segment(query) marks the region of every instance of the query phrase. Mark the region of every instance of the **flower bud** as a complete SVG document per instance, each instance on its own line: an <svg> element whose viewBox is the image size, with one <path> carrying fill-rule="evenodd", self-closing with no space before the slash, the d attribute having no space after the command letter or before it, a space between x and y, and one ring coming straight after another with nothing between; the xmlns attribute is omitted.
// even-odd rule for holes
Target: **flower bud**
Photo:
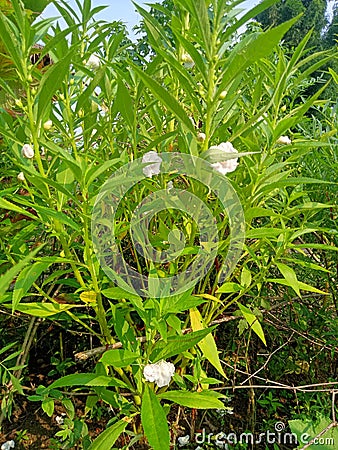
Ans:
<svg viewBox="0 0 338 450"><path fill-rule="evenodd" d="M285 112L286 110L286 105L283 105L281 108L281 112Z"/></svg>
<svg viewBox="0 0 338 450"><path fill-rule="evenodd" d="M197 141L201 143L203 143L204 142L206 138L206 134L202 132L198 132L200 133L197 133Z"/></svg>
<svg viewBox="0 0 338 450"><path fill-rule="evenodd" d="M54 123L50 120L46 121L43 125L43 128L46 130L50 130L52 128L53 124Z"/></svg>
<svg viewBox="0 0 338 450"><path fill-rule="evenodd" d="M18 108L23 108L23 104L21 100L22 99L16 99L15 102L16 106L20 107Z"/></svg>
<svg viewBox="0 0 338 450"><path fill-rule="evenodd" d="M277 144L288 145L292 143L291 139L287 136L280 136L278 140L277 141L276 140Z"/></svg>
<svg viewBox="0 0 338 450"><path fill-rule="evenodd" d="M86 66L90 69L96 70L99 69L101 63L99 58L97 55L93 54L92 53L86 63Z"/></svg>
<svg viewBox="0 0 338 450"><path fill-rule="evenodd" d="M22 153L23 157L27 158L28 159L32 159L34 156L34 151L32 147L28 144L25 144L22 148Z"/></svg>
<svg viewBox="0 0 338 450"><path fill-rule="evenodd" d="M25 177L23 172L20 172L17 176L17 178L18 180L23 182L24 180L25 182Z"/></svg>
<svg viewBox="0 0 338 450"><path fill-rule="evenodd" d="M27 77L27 80L30 84L33 80L32 76L30 73Z"/></svg>
<svg viewBox="0 0 338 450"><path fill-rule="evenodd" d="M227 91L222 91L219 96L219 97L221 100L225 99L227 95Z"/></svg>

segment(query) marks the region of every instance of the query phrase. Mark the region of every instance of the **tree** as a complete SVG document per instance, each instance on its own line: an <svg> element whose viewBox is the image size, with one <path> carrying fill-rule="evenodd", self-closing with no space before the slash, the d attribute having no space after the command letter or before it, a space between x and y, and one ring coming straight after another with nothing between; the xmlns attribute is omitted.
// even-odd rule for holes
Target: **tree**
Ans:
<svg viewBox="0 0 338 450"><path fill-rule="evenodd" d="M338 2L336 2L333 8L333 16L330 24L325 34L325 47L327 48L331 48L336 45L337 45L338 39Z"/></svg>
<svg viewBox="0 0 338 450"><path fill-rule="evenodd" d="M310 40L308 46L318 50L322 48L322 33L327 23L326 15L327 5L327 0L282 0L256 17L256 20L262 24L264 28L274 27L302 13L302 15L298 22L291 28L284 38L284 42L288 47L295 48L300 42L310 29L314 29Z"/></svg>

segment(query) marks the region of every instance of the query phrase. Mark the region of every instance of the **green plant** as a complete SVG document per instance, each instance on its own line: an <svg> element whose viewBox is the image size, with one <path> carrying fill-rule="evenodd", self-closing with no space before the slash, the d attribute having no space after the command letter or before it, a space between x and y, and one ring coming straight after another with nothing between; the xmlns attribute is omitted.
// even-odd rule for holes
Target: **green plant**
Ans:
<svg viewBox="0 0 338 450"><path fill-rule="evenodd" d="M170 448L169 414L175 404L194 409L224 409L224 395L212 386L227 379L214 338L215 325L230 312L240 318L239 330L246 340L246 369L250 342L257 337L264 346L268 344L262 325L264 311L270 311L270 294L296 296L302 303L304 291L328 297L327 291L301 278L303 266L309 273L322 271L321 263L306 257L303 249L318 248L310 242L299 241L320 231L330 236L330 231L316 218L329 204L311 201L306 185L329 182L299 175L297 165L306 153L325 144L299 135L297 127L325 90L325 86L302 103L298 103L312 73L331 58L331 52L308 55L303 51L312 34L308 33L289 58L278 44L296 18L266 32L254 31L237 40L238 28L272 3L266 0L237 20L233 9L239 2L176 0L174 10L154 5L170 19L171 35L162 32L161 23L139 6L154 57L149 61L134 61L123 28L114 34L109 24L92 20L101 7L92 8L90 0L78 3L75 11L65 1L55 2L68 27L62 30L50 20L30 22L18 0L13 0L14 17L0 16L0 31L15 68L23 94L19 99L8 84L0 85L21 112L16 118L4 112L0 126L10 162L10 186L1 192L0 207L8 214L2 225L0 302L12 313L24 314L83 330L104 347L76 354L82 360L97 354L100 360L86 372L65 375L46 386L40 386L30 400L41 402L43 411L51 418L57 401L67 410L68 417L58 434L65 449L78 443L91 449L113 446L124 432L127 446L141 440L156 450ZM76 420L72 403L67 397L68 389L87 393L86 415L102 401L117 412L109 427L90 444L84 417ZM45 44L39 60L49 52L54 64L42 73L30 58L34 45L42 40ZM182 283L163 290L164 283L182 272L189 276ZM260 401L275 413L279 403L270 393ZM63 372L73 364L53 358L56 371ZM208 268L194 284L192 267L197 271ZM140 224L147 222L150 232L143 233ZM206 365L212 366L213 376L206 374ZM152 258L138 250L151 249ZM208 267L203 258L215 256ZM116 207L116 200L121 192L125 194ZM125 273L128 264L134 271Z"/></svg>
<svg viewBox="0 0 338 450"><path fill-rule="evenodd" d="M14 432L16 433L16 438L17 442L22 443L20 442L25 441L29 440L29 437L27 435L27 430L25 429Z"/></svg>

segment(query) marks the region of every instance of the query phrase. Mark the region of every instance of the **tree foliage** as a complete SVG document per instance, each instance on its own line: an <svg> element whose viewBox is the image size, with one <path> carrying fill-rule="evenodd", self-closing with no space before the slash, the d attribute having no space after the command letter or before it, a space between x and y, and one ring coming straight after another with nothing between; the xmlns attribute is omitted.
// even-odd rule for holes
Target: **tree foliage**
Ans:
<svg viewBox="0 0 338 450"><path fill-rule="evenodd" d="M302 13L300 20L288 31L284 38L285 44L290 47L296 47L312 28L313 32L308 44L309 47L314 47L318 50L321 46L322 40L321 36L324 29L327 24L326 14L327 4L327 0L282 0L257 16L256 19L262 24L264 28L269 28L280 24Z"/></svg>
<svg viewBox="0 0 338 450"><path fill-rule="evenodd" d="M338 2L336 2L333 8L333 14L331 22L327 29L326 33L325 34L325 47L330 48L338 44Z"/></svg>

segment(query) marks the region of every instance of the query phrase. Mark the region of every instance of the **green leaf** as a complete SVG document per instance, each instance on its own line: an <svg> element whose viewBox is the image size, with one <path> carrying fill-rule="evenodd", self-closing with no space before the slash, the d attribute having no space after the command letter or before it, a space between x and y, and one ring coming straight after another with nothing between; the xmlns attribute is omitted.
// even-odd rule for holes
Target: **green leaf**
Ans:
<svg viewBox="0 0 338 450"><path fill-rule="evenodd" d="M188 40L184 38L185 37L178 33L175 35L179 41L192 58L204 80L207 81L206 65L205 64L202 57L194 45ZM184 70L183 66L181 70Z"/></svg>
<svg viewBox="0 0 338 450"><path fill-rule="evenodd" d="M11 342L13 343L8 343L10 344L6 345L2 348L0 348L0 355L7 352L10 348L14 347L17 343L18 342Z"/></svg>
<svg viewBox="0 0 338 450"><path fill-rule="evenodd" d="M29 172L29 181L37 187L42 188L39 186L44 186L46 184L52 186L56 189L56 191L62 192L67 198L71 199L75 202L73 203L79 204L78 200L75 195L68 191L64 186L50 178L44 177L38 175L34 172ZM34 208L37 206L35 202ZM39 206L39 208L44 208L40 206Z"/></svg>
<svg viewBox="0 0 338 450"><path fill-rule="evenodd" d="M250 286L252 279L251 271L246 267L244 266L242 269L241 276L241 280L240 278L241 284L242 286L246 287Z"/></svg>
<svg viewBox="0 0 338 450"><path fill-rule="evenodd" d="M137 359L139 355L132 352L128 350L114 349L113 350L109 350L104 353L100 360L103 364L110 365L114 367L117 367L122 368L127 366L131 364Z"/></svg>
<svg viewBox="0 0 338 450"><path fill-rule="evenodd" d="M202 46L205 50L208 58L212 57L211 56L211 45L210 24L209 19L208 8L205 0L179 0L179 1L184 9L188 9L193 18L194 18L199 29L200 38L202 42Z"/></svg>
<svg viewBox="0 0 338 450"><path fill-rule="evenodd" d="M73 403L70 399L66 398L63 398L62 401L62 405L63 405L65 409L67 414L71 420L73 420L75 415L75 409Z"/></svg>
<svg viewBox="0 0 338 450"><path fill-rule="evenodd" d="M11 23L9 19L0 11L0 30L1 42L5 47L16 67L21 75L23 71L22 66L22 56L20 51L21 47L19 44L16 34L12 31L15 30L18 34L18 31L13 23Z"/></svg>
<svg viewBox="0 0 338 450"><path fill-rule="evenodd" d="M77 373L75 374L67 375L57 380L48 386L48 390L63 387L86 386L105 386L126 387L125 383L119 380L112 377L94 374L95 373Z"/></svg>
<svg viewBox="0 0 338 450"><path fill-rule="evenodd" d="M38 109L37 115L42 121L46 110L50 106L50 102L53 96L59 88L69 69L70 64L72 59L74 56L75 47L68 54L63 56L61 60L54 64L46 71L41 80L37 94Z"/></svg>
<svg viewBox="0 0 338 450"><path fill-rule="evenodd" d="M120 435L122 434L128 424L128 422L131 420L125 417L125 418L119 421L107 429L98 436L90 446L87 450L104 450L111 449Z"/></svg>
<svg viewBox="0 0 338 450"><path fill-rule="evenodd" d="M238 292L241 290L241 286L237 283L231 282L227 282L225 283L217 289L217 293L231 293Z"/></svg>
<svg viewBox="0 0 338 450"><path fill-rule="evenodd" d="M262 341L266 346L266 342L263 330L259 321L257 317L252 313L250 309L243 305L241 305L238 301L237 303L242 314L245 319L248 323L251 328L257 335Z"/></svg>
<svg viewBox="0 0 338 450"><path fill-rule="evenodd" d="M16 308L16 312L17 311L37 317L41 317L42 318L52 316L59 313L67 311L77 306L78 305L72 304L47 303L37 302L32 302L30 303L19 303ZM10 305L4 304L2 305L6 307L10 307Z"/></svg>
<svg viewBox="0 0 338 450"><path fill-rule="evenodd" d="M78 100L76 106L76 113L77 113L83 108L86 110L85 108L89 106L91 107L91 101L90 97L92 97L96 87L100 84L101 79L104 77L106 68L104 67L100 67L94 77L91 81L88 86L80 96L79 94Z"/></svg>
<svg viewBox="0 0 338 450"><path fill-rule="evenodd" d="M131 96L122 79L118 79L118 88L115 101L118 109L121 113L123 117L128 125L130 130L133 130L135 125L135 112L134 114L135 108Z"/></svg>
<svg viewBox="0 0 338 450"><path fill-rule="evenodd" d="M48 262L36 262L31 266L24 268L18 277L14 288L12 302L12 314L16 310L17 306L22 298L25 296L32 285L41 274L43 272L49 267L50 263Z"/></svg>
<svg viewBox="0 0 338 450"><path fill-rule="evenodd" d="M18 273L33 259L36 254L45 244L42 245L38 247L9 270L3 275L2 276L0 280L0 301L4 296L9 286Z"/></svg>
<svg viewBox="0 0 338 450"><path fill-rule="evenodd" d="M53 415L54 409L54 400L52 399L47 399L43 401L41 405L44 412L50 417Z"/></svg>
<svg viewBox="0 0 338 450"><path fill-rule="evenodd" d="M35 220L37 220L37 217L33 214L32 214L28 211L14 204L3 198L0 198L0 208L3 209L13 211L31 218Z"/></svg>
<svg viewBox="0 0 338 450"><path fill-rule="evenodd" d="M70 168L68 167L63 163L58 167L58 170L56 174L56 182L58 183L67 190L72 188L72 187L74 183L74 176ZM60 210L62 209L64 204L69 200L69 196L67 196L60 192L57 192L58 200L58 205L57 209Z"/></svg>
<svg viewBox="0 0 338 450"><path fill-rule="evenodd" d="M290 267L285 264L281 263L276 263L276 265L281 273L284 277L290 287L292 287L298 296L301 297L299 284L295 271Z"/></svg>
<svg viewBox="0 0 338 450"><path fill-rule="evenodd" d="M232 35L237 30L247 22L255 17L259 14L267 9L271 6L280 1L281 0L264 0L266 1L262 1L257 5L251 9L245 14L241 17L236 18L235 23L226 29L224 33L223 39L226 39ZM236 3L244 3L242 2L244 1L240 1ZM237 6L237 4L236 5L233 6Z"/></svg>
<svg viewBox="0 0 338 450"><path fill-rule="evenodd" d="M56 144L49 140L41 140L41 144L45 146L47 148L51 150L51 151L54 155L59 157L72 171L77 181L79 182L83 180L83 174L81 168L79 164L73 157L69 152L68 150L64 149Z"/></svg>
<svg viewBox="0 0 338 450"><path fill-rule="evenodd" d="M283 36L299 18L298 16L274 28L262 33L255 33L244 39L238 44L235 47L226 61L224 74L220 89L225 89L228 84L254 62L269 55L278 44Z"/></svg>
<svg viewBox="0 0 338 450"><path fill-rule="evenodd" d="M133 68L140 78L145 85L145 86L149 88L153 95L162 103L176 116L177 120L181 122L191 131L195 133L194 127L188 116L183 108L177 101L172 94L171 94L156 81L143 71L136 66L133 67Z"/></svg>
<svg viewBox="0 0 338 450"><path fill-rule="evenodd" d="M176 391L167 391L160 394L157 396L161 399L165 399L186 407L190 408L203 409L224 409L224 403L218 399L225 397L221 394L217 394L216 392L210 391L195 392L183 391L178 390Z"/></svg>
<svg viewBox="0 0 338 450"><path fill-rule="evenodd" d="M330 74L334 80L337 85L338 83L338 73L333 70L334 69L330 68L328 69Z"/></svg>
<svg viewBox="0 0 338 450"><path fill-rule="evenodd" d="M213 331L214 327L208 328L181 336L172 336L168 338L166 342L162 341L158 341L153 351L150 356L150 360L154 363L163 359L166 359L181 353L191 348L204 338L206 336Z"/></svg>
<svg viewBox="0 0 338 450"><path fill-rule="evenodd" d="M296 435L300 444L297 448L302 448L323 431L331 424L332 420L323 416L321 416L319 421L314 421L310 419L299 420L289 420L288 423L290 427L292 433ZM327 430L320 438L323 439L320 444L317 441L317 445L313 444L308 447L309 450L315 450L319 448L322 450L333 450L336 442L338 442L338 427L333 427Z"/></svg>
<svg viewBox="0 0 338 450"><path fill-rule="evenodd" d="M170 438L168 425L166 415L162 407L158 398L150 388L145 384L145 389L142 397L141 416L142 425L146 436L152 449L155 450L170 450Z"/></svg>
<svg viewBox="0 0 338 450"><path fill-rule="evenodd" d="M19 381L14 375L10 374L10 379L15 390L18 392L22 395L24 395L23 389ZM5 360L1 362L4 363L5 361Z"/></svg>
<svg viewBox="0 0 338 450"><path fill-rule="evenodd" d="M25 9L28 9L36 13L41 13L52 0L23 0L23 2Z"/></svg>
<svg viewBox="0 0 338 450"><path fill-rule="evenodd" d="M203 354L208 360L217 370L222 376L226 378L226 376L224 372L219 359L217 347L214 338L212 334L210 333L197 344L201 350ZM191 324L193 331L201 330L205 328L202 317L200 313L197 308L192 308L194 309L190 309L190 316Z"/></svg>
<svg viewBox="0 0 338 450"><path fill-rule="evenodd" d="M206 301L205 299L191 295L190 291L188 291L182 295L176 296L169 298L165 298L161 299L162 303L162 313L163 315L172 313L175 314L185 311L194 307L198 306Z"/></svg>
<svg viewBox="0 0 338 450"><path fill-rule="evenodd" d="M67 225L73 229L78 232L82 230L81 229L80 226L64 213L60 211L55 211L55 210L51 208L47 208L37 205L33 206L41 216L41 217L45 219L46 222L48 222L50 218L55 219L60 222L66 225Z"/></svg>
<svg viewBox="0 0 338 450"><path fill-rule="evenodd" d="M301 282L297 279L297 287L302 290L311 292L318 293L325 295L331 295L327 292L323 291L305 283ZM269 282L276 283L294 288L295 287L291 286L290 282L284 279L272 278L267 278L266 281Z"/></svg>
<svg viewBox="0 0 338 450"><path fill-rule="evenodd" d="M88 168L88 169L85 174L84 179L84 184L88 186L92 184L94 180L100 176L103 173L107 171L112 167L116 165L119 161L120 163L120 158L115 159L103 162Z"/></svg>

